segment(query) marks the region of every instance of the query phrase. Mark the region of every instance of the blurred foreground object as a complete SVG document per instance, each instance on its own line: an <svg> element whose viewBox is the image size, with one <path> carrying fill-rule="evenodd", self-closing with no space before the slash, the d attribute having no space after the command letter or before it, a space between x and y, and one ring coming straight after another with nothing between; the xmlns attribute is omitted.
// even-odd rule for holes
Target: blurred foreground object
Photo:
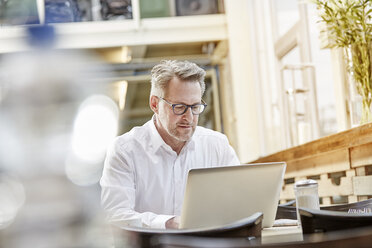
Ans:
<svg viewBox="0 0 372 248"><path fill-rule="evenodd" d="M110 72L105 65L90 54L85 54L79 51L57 51L52 49L54 35L51 27L31 27L29 41L35 48L29 52L4 55L1 60L0 72L0 247L40 247L110 247L110 237L100 210L100 191L97 183L101 175L106 144L117 135L118 107L105 93L107 84L103 78L109 78Z"/></svg>

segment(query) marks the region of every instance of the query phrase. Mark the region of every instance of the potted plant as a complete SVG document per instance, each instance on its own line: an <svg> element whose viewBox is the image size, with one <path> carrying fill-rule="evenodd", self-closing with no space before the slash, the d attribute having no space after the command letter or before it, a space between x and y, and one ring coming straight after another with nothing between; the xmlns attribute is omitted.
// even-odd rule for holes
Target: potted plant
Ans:
<svg viewBox="0 0 372 248"><path fill-rule="evenodd" d="M357 91L362 98L362 109L361 124L372 121L371 105L372 101L372 0L313 0L317 7L321 21L326 27L321 31L327 36L329 48L338 47L344 48L345 52L345 59L347 60L348 70L352 77Z"/></svg>

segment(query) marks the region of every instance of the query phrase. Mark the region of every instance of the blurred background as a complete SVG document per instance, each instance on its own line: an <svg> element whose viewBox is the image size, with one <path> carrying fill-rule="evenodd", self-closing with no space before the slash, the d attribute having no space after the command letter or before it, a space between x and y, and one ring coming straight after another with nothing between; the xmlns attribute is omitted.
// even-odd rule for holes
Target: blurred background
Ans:
<svg viewBox="0 0 372 248"><path fill-rule="evenodd" d="M237 0L233 1L213 0L0 0L0 247L25 247L31 244L35 247L112 247L112 239L99 205L99 184L106 147L114 137L128 131L134 126L141 125L151 118L152 113L148 105L151 68L162 59L191 60L207 70L206 91L203 98L209 106L200 118L199 125L225 133L236 150L241 161L245 162L358 125L360 113L353 109L359 103L355 91L345 91L349 88L340 51L336 49L326 49L326 40L319 36L318 19L315 6L309 2L297 0Z"/></svg>

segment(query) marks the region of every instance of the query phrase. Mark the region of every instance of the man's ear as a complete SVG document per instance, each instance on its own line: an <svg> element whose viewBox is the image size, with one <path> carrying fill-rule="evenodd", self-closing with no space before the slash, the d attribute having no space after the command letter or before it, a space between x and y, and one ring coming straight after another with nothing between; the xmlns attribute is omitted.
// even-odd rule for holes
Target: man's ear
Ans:
<svg viewBox="0 0 372 248"><path fill-rule="evenodd" d="M152 95L150 98L150 107L155 114L158 114L159 106L159 98L156 96Z"/></svg>

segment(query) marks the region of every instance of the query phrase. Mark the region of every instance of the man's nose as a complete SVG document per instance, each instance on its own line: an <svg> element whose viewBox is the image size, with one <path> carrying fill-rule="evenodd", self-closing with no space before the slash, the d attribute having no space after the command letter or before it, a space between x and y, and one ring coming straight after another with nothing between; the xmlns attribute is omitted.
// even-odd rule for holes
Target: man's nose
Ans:
<svg viewBox="0 0 372 248"><path fill-rule="evenodd" d="M183 115L184 118L189 121L192 121L194 116L193 115L191 107L188 107L186 111Z"/></svg>

